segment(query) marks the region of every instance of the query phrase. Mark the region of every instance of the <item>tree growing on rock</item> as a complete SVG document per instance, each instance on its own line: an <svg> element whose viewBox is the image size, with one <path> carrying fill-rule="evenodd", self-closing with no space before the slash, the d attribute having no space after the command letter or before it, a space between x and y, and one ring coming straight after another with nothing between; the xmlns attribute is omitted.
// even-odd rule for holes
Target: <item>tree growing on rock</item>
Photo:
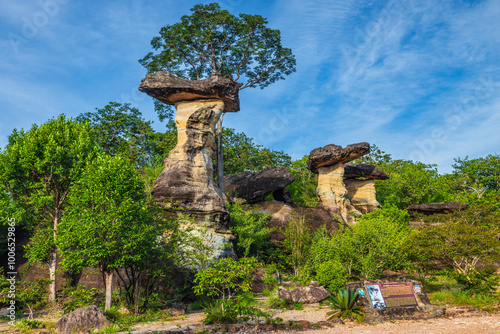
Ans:
<svg viewBox="0 0 500 334"><path fill-rule="evenodd" d="M241 83L239 90L249 87L258 87L263 88L277 81L294 72L296 62L291 50L282 46L280 31L266 27L268 22L265 18L259 15L240 14L236 16L221 8L217 3L195 5L191 10L192 14L183 16L181 22L161 28L160 35L152 39L151 44L156 53L151 52L139 61L151 73L159 71L165 71L170 72L181 78L193 80L200 80L213 75L222 75L232 79L237 83ZM223 178L222 137L222 116L218 124L218 138L217 173L220 187ZM171 109L157 103L157 109L160 119L171 117L172 113Z"/></svg>
<svg viewBox="0 0 500 334"><path fill-rule="evenodd" d="M36 222L37 228L33 239L27 250L27 256L30 264L41 261L48 264L49 272L49 277L52 281L49 290L49 300L53 301L56 297L56 284L57 252L54 241L57 233L60 220L64 212L71 186L79 179L95 146L91 139L89 126L84 123L79 123L72 119L67 119L63 114L57 118L53 118L38 127L35 123L29 131L16 130L10 135L8 144L0 153L0 178L3 187L7 192L9 202L15 202L18 208L25 209L24 213L29 213Z"/></svg>

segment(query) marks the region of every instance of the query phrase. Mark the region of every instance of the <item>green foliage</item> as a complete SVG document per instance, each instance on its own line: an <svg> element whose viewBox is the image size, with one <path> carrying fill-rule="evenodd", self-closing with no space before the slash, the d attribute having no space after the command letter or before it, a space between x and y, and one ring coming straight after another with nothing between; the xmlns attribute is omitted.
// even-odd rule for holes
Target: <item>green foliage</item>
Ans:
<svg viewBox="0 0 500 334"><path fill-rule="evenodd" d="M65 314L66 314L80 308L86 307L92 305L98 305L101 300L102 302L103 296L102 291L95 288L88 288L82 285L79 285L75 287L67 287L63 289L62 293L63 299L62 308Z"/></svg>
<svg viewBox="0 0 500 334"><path fill-rule="evenodd" d="M145 269L145 265L153 259L159 260L164 255L168 256L169 252L162 248L160 242L165 239L160 238L166 228L165 221L155 216L156 208L147 206L143 199L144 193L144 183L140 176L128 162L126 158L119 156L100 155L88 165L81 178L72 190L66 213L61 222L57 243L63 255L62 265L69 271L78 271L86 267L97 267L104 273L111 273L114 269L133 266L139 272Z"/></svg>
<svg viewBox="0 0 500 334"><path fill-rule="evenodd" d="M98 109L94 112L83 113L77 117L77 121L84 122L88 122L92 128L92 135L95 141L106 153L114 156L120 154L128 157L133 164L137 166L143 166L150 165L156 157L164 158L168 153L176 144L176 133L174 123L167 123L167 133L158 133L153 130L151 126L152 122L144 120L140 111L129 104L123 104L116 102L110 102L104 108Z"/></svg>
<svg viewBox="0 0 500 334"><path fill-rule="evenodd" d="M359 295L355 289L343 288L329 296L329 303L332 310L327 312L328 320L332 320L338 318L345 319L350 318L354 318L360 322L362 322L364 315L364 309L360 306L355 304L359 296Z"/></svg>
<svg viewBox="0 0 500 334"><path fill-rule="evenodd" d="M42 307L47 303L47 295L46 286L52 281L47 279L39 279L35 282L19 281L14 281L15 291L11 288L12 284L12 281L3 275L3 270L0 270L0 304L8 304L11 300L15 300L16 304L16 312L20 313L24 311L29 311L29 318L33 320L33 311Z"/></svg>
<svg viewBox="0 0 500 334"><path fill-rule="evenodd" d="M298 206L305 207L314 207L318 205L319 199L316 193L318 182L318 175L311 173L307 167L308 154L298 160L293 161L289 170L295 176L295 180L289 185L287 187L291 195L292 203Z"/></svg>
<svg viewBox="0 0 500 334"><path fill-rule="evenodd" d="M244 211L240 203L236 203L228 206L228 210L233 223L233 224L230 228L236 238L235 243L235 249L238 257L247 257L250 255L260 258L264 248L268 245L269 241L268 241L271 231L272 230L266 227L270 215L264 215L260 213L251 211Z"/></svg>
<svg viewBox="0 0 500 334"><path fill-rule="evenodd" d="M23 319L18 322L17 321L16 327L26 330L41 329L45 328L43 322L36 320Z"/></svg>
<svg viewBox="0 0 500 334"><path fill-rule="evenodd" d="M498 303L499 298L498 294L488 294L486 295L477 293L473 294L468 292L459 290L453 291L439 291L429 295L429 298L432 304L436 305L455 306L471 306L483 310L489 311L498 312L500 306Z"/></svg>
<svg viewBox="0 0 500 334"><path fill-rule="evenodd" d="M223 138L224 162L224 174L235 174L247 171L256 171L271 167L280 166L289 166L291 163L291 157L287 154L281 151L273 151L254 143L252 138L250 138L243 133L238 133L233 129L224 127L222 136Z"/></svg>
<svg viewBox="0 0 500 334"><path fill-rule="evenodd" d="M342 287L347 283L347 272L339 260L333 259L322 263L319 265L317 273L316 278L319 284L328 288L333 291Z"/></svg>
<svg viewBox="0 0 500 334"><path fill-rule="evenodd" d="M391 206L360 217L359 222L349 227L343 227L330 237L325 229L318 230L312 244L308 266L311 271L317 275L320 271L320 267L324 262L325 258L340 262L350 276L355 269L362 277L371 278L378 278L383 270L390 269L394 270L403 268L408 262L407 256L402 248L411 232L408 226L409 214L405 211Z"/></svg>
<svg viewBox="0 0 500 334"><path fill-rule="evenodd" d="M417 263L417 265L427 269L432 269L432 266L436 265L436 260L440 264L454 269L459 280L466 282L466 287L478 290L485 289L493 283L489 280L490 275L486 275L487 272L481 272L478 266L480 261L483 265L493 264L500 259L500 242L488 232L466 223L450 221L446 223L421 229L410 237L406 245L405 249Z"/></svg>
<svg viewBox="0 0 500 334"><path fill-rule="evenodd" d="M256 306L256 299L251 293L246 293L236 297L235 299L227 299L215 300L207 307L204 310L205 315L204 324L221 323L233 323L238 320L247 321L251 319L256 319L263 318L270 319L270 314L262 310Z"/></svg>
<svg viewBox="0 0 500 334"><path fill-rule="evenodd" d="M285 239L283 243L284 248L288 251L289 255L288 258L288 262L294 269L295 276L298 277L302 272L308 258L308 254L311 240L309 229L306 225L304 216L296 215L287 223L284 234L285 234Z"/></svg>
<svg viewBox="0 0 500 334"><path fill-rule="evenodd" d="M275 309L292 310L302 310L303 308L303 303L299 302L290 302L287 300L276 295L270 295L267 302L268 307Z"/></svg>
<svg viewBox="0 0 500 334"><path fill-rule="evenodd" d="M212 266L198 272L195 276L195 285L193 289L196 295L205 295L215 297L221 296L224 299L229 299L234 293L250 291L251 287L251 283L253 279L252 273L258 265L257 261L253 258L241 258L238 262L231 258L223 258L213 263Z"/></svg>
<svg viewBox="0 0 500 334"><path fill-rule="evenodd" d="M295 59L290 49L282 47L280 32L266 27L267 21L263 16L243 14L236 16L231 14L226 10L221 10L217 3L195 5L191 10L192 14L181 17L181 22L161 28L159 36L152 39L151 45L158 53L151 52L139 61L149 72L166 71L171 72L182 78L199 80L209 76L214 72L229 77L237 76L233 79L238 82L239 78L245 78L246 82L241 89L247 87L264 87L295 71Z"/></svg>

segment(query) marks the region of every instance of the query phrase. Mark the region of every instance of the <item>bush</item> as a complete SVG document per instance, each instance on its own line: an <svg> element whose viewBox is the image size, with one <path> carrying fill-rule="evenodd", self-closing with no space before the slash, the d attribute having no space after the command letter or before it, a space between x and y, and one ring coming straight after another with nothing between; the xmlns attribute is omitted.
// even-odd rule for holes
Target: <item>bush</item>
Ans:
<svg viewBox="0 0 500 334"><path fill-rule="evenodd" d="M256 300L252 294L247 293L238 296L234 299L226 299L216 300L203 310L206 315L204 320L204 324L219 323L233 323L239 320L247 321L251 319L265 318L270 319L270 313L261 310L255 306Z"/></svg>
<svg viewBox="0 0 500 334"><path fill-rule="evenodd" d="M261 258L269 242L268 240L272 229L267 228L266 226L270 216L251 211L245 212L239 203L236 203L228 206L228 210L230 214L233 224L231 230L236 238L235 243L235 249L238 256L241 257L255 256Z"/></svg>
<svg viewBox="0 0 500 334"><path fill-rule="evenodd" d="M319 284L329 288L332 292L344 286L347 282L347 272L339 261L334 259L335 260L330 260L323 263L319 266L316 278Z"/></svg>
<svg viewBox="0 0 500 334"><path fill-rule="evenodd" d="M66 314L75 310L78 308L86 307L92 305L98 305L102 301L104 296L102 291L95 288L87 288L83 285L79 285L75 287L67 287L62 291L62 295L68 298L61 304L65 314Z"/></svg>

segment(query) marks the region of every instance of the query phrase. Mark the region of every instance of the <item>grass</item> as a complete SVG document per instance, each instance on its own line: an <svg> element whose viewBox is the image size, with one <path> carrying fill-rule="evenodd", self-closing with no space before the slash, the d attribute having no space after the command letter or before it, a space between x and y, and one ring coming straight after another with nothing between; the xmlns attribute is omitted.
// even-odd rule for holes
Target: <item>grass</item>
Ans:
<svg viewBox="0 0 500 334"><path fill-rule="evenodd" d="M478 294L474 294L468 293L464 291L456 290L458 291L439 291L429 294L429 298L432 304L439 305L462 306L469 306L478 309L490 312L496 312L500 311L500 296L498 293L489 295Z"/></svg>

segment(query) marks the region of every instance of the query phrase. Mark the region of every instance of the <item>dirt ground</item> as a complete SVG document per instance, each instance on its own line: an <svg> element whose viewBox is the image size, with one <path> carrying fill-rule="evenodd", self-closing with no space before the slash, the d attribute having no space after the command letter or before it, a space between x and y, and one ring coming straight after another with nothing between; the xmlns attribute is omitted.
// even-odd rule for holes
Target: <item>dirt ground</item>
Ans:
<svg viewBox="0 0 500 334"><path fill-rule="evenodd" d="M449 310L455 316L436 319L412 321L396 321L373 325L361 324L354 322L329 324L325 322L327 309L314 304L305 306L304 310L282 311L275 311L273 316L282 318L285 322L292 321L300 323L301 319L310 324L307 329L297 330L291 329L279 330L280 333L327 334L341 333L346 334L369 334L380 333L389 334L426 333L481 334L500 334L500 314L483 313L464 308L453 308ZM135 326L132 333L141 334L171 330L184 330L189 329L193 331L204 329L215 331L211 326L203 326L203 312L189 314L171 322L142 324ZM229 325L229 332L244 333L252 333L277 332L270 328L266 331L249 328L239 330Z"/></svg>
<svg viewBox="0 0 500 334"><path fill-rule="evenodd" d="M448 309L447 314L452 316L436 319L412 321L413 320L388 322L374 325L364 324L359 324L355 322L339 323L326 323L326 313L328 309L319 307L318 304L305 305L304 310L273 310L273 316L282 318L284 323L293 322L304 325L305 329L296 329L288 327L274 328L270 325L266 328L251 325L243 328L237 325L227 325L224 331L228 333L292 333L315 334L332 334L336 333L349 334L373 334L378 333L391 334L432 333L441 334L445 333L462 334L500 334L500 314L494 313L479 312L465 307L457 307ZM222 330L217 330L212 326L204 326L202 321L204 317L203 312L199 311L159 322L142 323L135 326L132 330L133 334L162 333L181 331L192 333L201 332L202 328L213 333L222 333ZM17 333L3 320L0 324L0 333ZM42 320L56 321L56 318L46 317Z"/></svg>

